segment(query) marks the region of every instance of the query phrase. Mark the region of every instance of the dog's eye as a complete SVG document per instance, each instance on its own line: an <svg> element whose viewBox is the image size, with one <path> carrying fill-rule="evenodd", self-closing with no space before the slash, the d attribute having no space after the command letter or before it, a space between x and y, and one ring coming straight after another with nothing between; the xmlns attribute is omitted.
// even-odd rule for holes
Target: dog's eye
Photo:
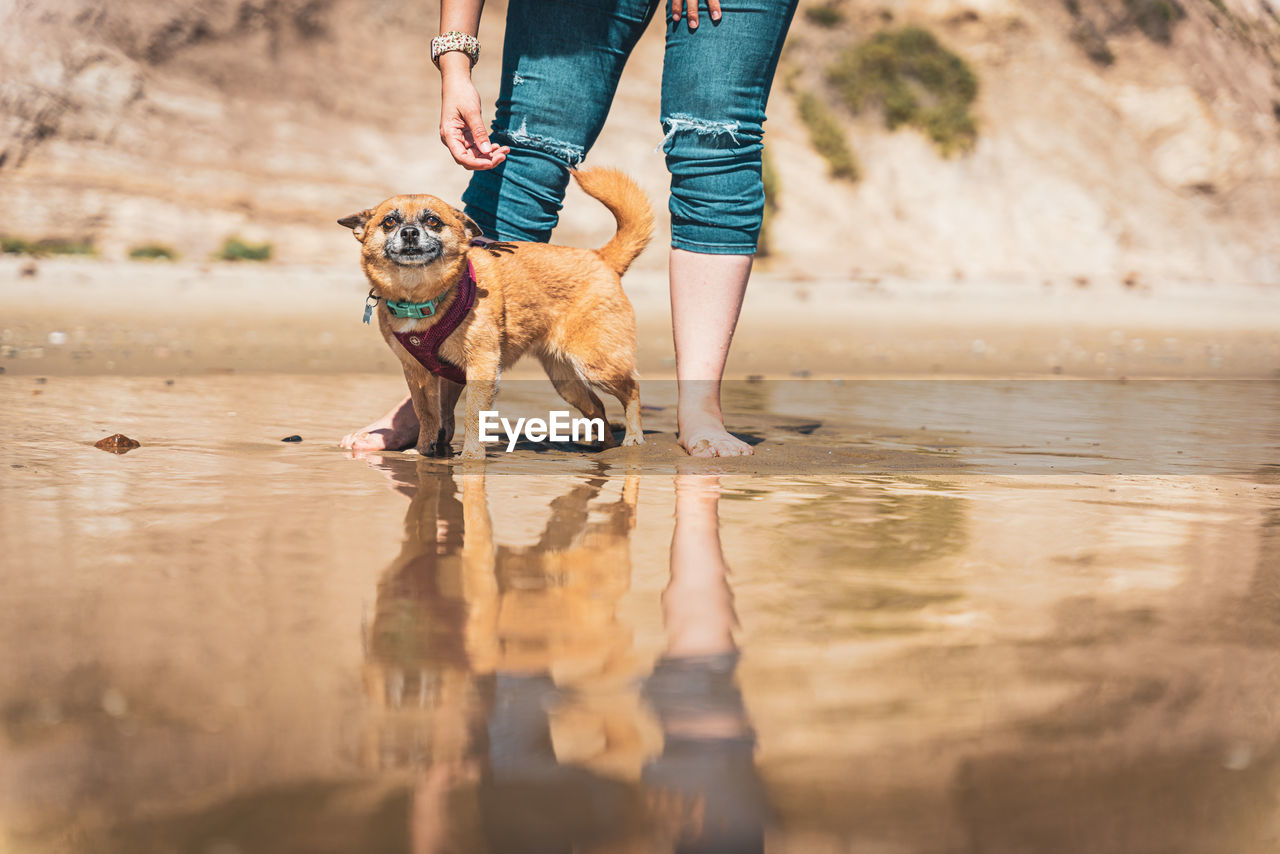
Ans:
<svg viewBox="0 0 1280 854"><path fill-rule="evenodd" d="M395 226L397 220L394 215L387 215L382 221L381 225L385 229L389 229Z"/></svg>
<svg viewBox="0 0 1280 854"><path fill-rule="evenodd" d="M442 225L442 221L437 217L433 215L427 215L423 220L426 226L432 229L437 229Z"/></svg>

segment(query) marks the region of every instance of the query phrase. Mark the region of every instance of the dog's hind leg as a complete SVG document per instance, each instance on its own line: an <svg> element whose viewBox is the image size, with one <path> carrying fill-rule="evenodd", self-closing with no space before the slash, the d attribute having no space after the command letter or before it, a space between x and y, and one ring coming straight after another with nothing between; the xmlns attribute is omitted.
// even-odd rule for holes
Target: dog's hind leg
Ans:
<svg viewBox="0 0 1280 854"><path fill-rule="evenodd" d="M625 435L621 445L628 446L643 444L644 440L641 424L641 408L638 382L631 368L615 364L601 364L585 359L573 358L571 365L577 378L593 387L614 395L624 407L625 417Z"/></svg>
<svg viewBox="0 0 1280 854"><path fill-rule="evenodd" d="M621 444L626 447L645 443L641 423L641 406L638 381L633 374L628 373L616 377L594 381L593 384L611 393L622 403L625 413L625 435Z"/></svg>
<svg viewBox="0 0 1280 854"><path fill-rule="evenodd" d="M588 419L600 419L604 425L603 447L607 449L616 445L609 427L603 403L582 378L575 367L566 360L550 353L542 352L538 357L557 392L567 402L576 408Z"/></svg>

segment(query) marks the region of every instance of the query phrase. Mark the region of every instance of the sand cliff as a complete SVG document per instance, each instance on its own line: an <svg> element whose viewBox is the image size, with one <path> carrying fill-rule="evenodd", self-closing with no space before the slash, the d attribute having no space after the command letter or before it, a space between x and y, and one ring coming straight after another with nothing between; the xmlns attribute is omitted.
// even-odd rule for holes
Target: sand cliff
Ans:
<svg viewBox="0 0 1280 854"><path fill-rule="evenodd" d="M1154 6L1168 15L1167 43L1142 24L1140 1L1082 3L1075 0L912 0L862 8L835 3L835 17L798 14L771 103L767 139L777 176L771 262L780 272L866 279L885 274L941 278L1280 283L1280 23L1268 0L1195 0ZM369 0L221 0L147 3L92 0L15 1L0 7L0 193L4 234L88 238L109 259L147 241L171 245L188 257L202 259L232 234L271 242L281 262L349 263L352 247L333 219L393 192L411 190L457 198L467 178L437 143L438 78L426 52L437 10ZM946 158L916 130L889 131L876 109L854 115L833 102L831 110L862 168L858 182L832 180L795 107L804 92L832 101L822 72L841 49L880 30L909 24L926 27L971 67L980 85L973 111L978 134L973 150ZM654 25L638 49L625 76L609 125L587 162L628 168L662 207L666 184L658 113L662 27ZM585 245L603 240L612 225L604 211L574 192L557 240ZM488 103L497 91L503 3L490 3L481 34L486 50L476 78ZM664 253L651 250L641 264L659 266Z"/></svg>

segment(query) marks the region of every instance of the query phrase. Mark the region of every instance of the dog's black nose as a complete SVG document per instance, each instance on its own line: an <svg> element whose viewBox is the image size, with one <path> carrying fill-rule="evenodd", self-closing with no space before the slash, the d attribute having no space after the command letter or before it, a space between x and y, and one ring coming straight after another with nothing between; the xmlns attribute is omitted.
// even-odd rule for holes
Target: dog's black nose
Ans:
<svg viewBox="0 0 1280 854"><path fill-rule="evenodd" d="M414 226L406 226L400 231L402 239L406 243L416 243L421 235L420 229Z"/></svg>

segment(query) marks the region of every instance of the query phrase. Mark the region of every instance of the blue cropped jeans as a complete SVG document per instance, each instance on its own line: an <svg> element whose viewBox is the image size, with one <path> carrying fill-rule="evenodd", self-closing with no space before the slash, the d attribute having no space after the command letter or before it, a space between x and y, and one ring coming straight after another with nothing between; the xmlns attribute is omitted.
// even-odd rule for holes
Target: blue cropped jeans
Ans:
<svg viewBox="0 0 1280 854"><path fill-rule="evenodd" d="M556 224L569 177L566 168L581 164L602 129L626 60L658 7L658 0L509 0L503 59L503 75L491 138L511 148L508 158L495 169L475 172L463 197L466 212L488 235L502 239L546 242ZM722 0L722 20L713 23L703 5L698 29L690 30L685 19L671 23L669 1L661 97L662 146L670 175L671 246L706 254L754 254L764 208L761 157L765 107L781 49L797 0Z"/></svg>

